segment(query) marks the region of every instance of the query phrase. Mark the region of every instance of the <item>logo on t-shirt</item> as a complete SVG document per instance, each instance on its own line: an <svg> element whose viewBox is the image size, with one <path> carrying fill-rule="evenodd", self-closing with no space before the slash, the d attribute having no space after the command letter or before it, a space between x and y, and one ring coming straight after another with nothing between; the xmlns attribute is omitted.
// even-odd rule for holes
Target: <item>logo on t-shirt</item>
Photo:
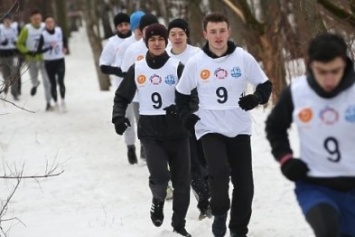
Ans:
<svg viewBox="0 0 355 237"><path fill-rule="evenodd" d="M310 122L313 117L313 113L311 108L305 108L301 110L298 114L298 118L299 118L301 122L306 123Z"/></svg>
<svg viewBox="0 0 355 237"><path fill-rule="evenodd" d="M225 79L228 75L228 74L227 70L226 70L222 68L217 68L214 72L215 77L218 79Z"/></svg>
<svg viewBox="0 0 355 237"><path fill-rule="evenodd" d="M339 118L339 114L335 109L328 107L327 107L320 111L320 117L323 122L328 125L332 125L337 122Z"/></svg>
<svg viewBox="0 0 355 237"><path fill-rule="evenodd" d="M139 61L145 58L144 57L143 55L138 55L136 59L136 61Z"/></svg>
<svg viewBox="0 0 355 237"><path fill-rule="evenodd" d="M231 71L231 76L235 78L241 77L242 74L240 68L238 67L233 67Z"/></svg>
<svg viewBox="0 0 355 237"><path fill-rule="evenodd" d="M345 117L346 121L353 123L355 123L355 105L351 105L346 109L345 113Z"/></svg>
<svg viewBox="0 0 355 237"><path fill-rule="evenodd" d="M150 82L154 85L158 85L162 82L162 78L158 75L157 74L153 74L150 78Z"/></svg>
<svg viewBox="0 0 355 237"><path fill-rule="evenodd" d="M201 79L206 80L209 78L211 73L210 72L208 69L205 69L201 71L200 74Z"/></svg>
<svg viewBox="0 0 355 237"><path fill-rule="evenodd" d="M141 85L145 83L146 81L146 76L144 75L140 75L137 77L137 81L139 85Z"/></svg>
<svg viewBox="0 0 355 237"><path fill-rule="evenodd" d="M170 86L175 84L176 83L175 76L172 74L168 75L165 77L165 83Z"/></svg>

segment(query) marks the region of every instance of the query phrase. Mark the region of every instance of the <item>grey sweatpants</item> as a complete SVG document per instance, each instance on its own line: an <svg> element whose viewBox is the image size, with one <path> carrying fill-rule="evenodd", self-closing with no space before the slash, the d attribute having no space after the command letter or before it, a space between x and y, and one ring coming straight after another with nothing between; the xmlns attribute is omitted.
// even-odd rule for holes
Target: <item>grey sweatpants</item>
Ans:
<svg viewBox="0 0 355 237"><path fill-rule="evenodd" d="M16 56L8 56L10 57L5 57L1 58L1 69L3 76L5 84L5 92L7 93L9 87L11 86L11 94L14 96L18 96L18 85L19 79L17 73L18 67L16 58L18 57Z"/></svg>
<svg viewBox="0 0 355 237"><path fill-rule="evenodd" d="M136 137L135 126L136 128L135 120L136 122L134 114L133 107L132 103L128 105L126 112L126 116L129 120L131 124L131 126L127 128L125 132L124 133L124 140L127 146L132 145L134 145L136 141Z"/></svg>
<svg viewBox="0 0 355 237"><path fill-rule="evenodd" d="M44 64L44 61L40 61L30 60L28 61L27 61L29 69L30 78L32 83L32 86L38 86L39 82L38 78L39 72L42 74L42 78L45 94L45 98L47 103L50 103L51 99L51 88L50 84L46 71Z"/></svg>

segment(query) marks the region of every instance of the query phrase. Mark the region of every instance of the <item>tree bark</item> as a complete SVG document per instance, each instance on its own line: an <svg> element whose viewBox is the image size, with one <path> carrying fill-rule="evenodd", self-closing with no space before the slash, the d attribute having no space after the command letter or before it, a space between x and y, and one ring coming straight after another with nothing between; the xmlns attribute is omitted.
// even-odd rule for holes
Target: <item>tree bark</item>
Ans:
<svg viewBox="0 0 355 237"><path fill-rule="evenodd" d="M99 83L100 90L106 91L109 90L110 85L110 81L109 76L102 73L99 67L99 61L100 55L102 51L102 46L99 28L98 22L98 18L96 13L98 2L95 0L81 0L81 4L83 9L84 18L86 25L86 29L89 40L94 58L94 60L97 76Z"/></svg>

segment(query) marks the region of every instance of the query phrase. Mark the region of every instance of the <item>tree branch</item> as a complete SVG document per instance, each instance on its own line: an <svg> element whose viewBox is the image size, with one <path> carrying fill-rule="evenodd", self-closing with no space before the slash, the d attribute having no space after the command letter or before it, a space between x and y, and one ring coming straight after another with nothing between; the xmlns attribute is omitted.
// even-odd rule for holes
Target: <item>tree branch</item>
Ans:
<svg viewBox="0 0 355 237"><path fill-rule="evenodd" d="M342 20L346 20L351 26L355 28L355 15L341 8L327 0L317 0L319 4L320 4L327 10L331 13L338 18Z"/></svg>

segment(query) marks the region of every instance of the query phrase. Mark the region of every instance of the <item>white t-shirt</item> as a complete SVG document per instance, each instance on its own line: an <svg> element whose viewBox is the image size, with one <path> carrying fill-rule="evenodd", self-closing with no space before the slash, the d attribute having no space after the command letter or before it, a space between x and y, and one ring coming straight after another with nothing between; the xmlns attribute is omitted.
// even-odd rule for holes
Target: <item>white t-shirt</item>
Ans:
<svg viewBox="0 0 355 237"><path fill-rule="evenodd" d="M126 51L129 47L131 45L137 41L133 33L132 37L130 37L124 40L120 45L120 48L117 53L116 51L115 61L114 65L121 67L122 66L123 58L124 60L124 55Z"/></svg>
<svg viewBox="0 0 355 237"><path fill-rule="evenodd" d="M178 54L174 54L172 53L172 49L171 45L167 47L166 51L170 57L178 59L181 63L185 65L190 58L201 50L200 48L193 46L192 46L188 44L186 48L183 53Z"/></svg>
<svg viewBox="0 0 355 237"><path fill-rule="evenodd" d="M54 34L50 34L48 31L44 30L42 33L43 38L44 42L43 48L47 48L51 46L53 43L56 46L52 49L47 51L43 54L43 59L47 61L60 59L64 58L63 47L63 35L62 31L60 27L55 27L55 31Z"/></svg>
<svg viewBox="0 0 355 237"><path fill-rule="evenodd" d="M137 94L140 102L139 105L139 113L142 115L165 115L166 111L163 109L175 103L175 87L177 83L178 79L177 71L179 63L178 59L169 58L169 59L164 65L164 66L158 69L153 69L148 66L146 60L141 60L135 63L135 82L137 86Z"/></svg>
<svg viewBox="0 0 355 237"><path fill-rule="evenodd" d="M354 144L355 140L355 85L354 85L332 98L323 98L319 96L312 90L307 82L306 76L293 81L291 88L292 100L294 105L293 116L293 120L297 126L300 140L300 157L308 166L310 170L307 176L316 177L328 177L355 176L355 148Z"/></svg>
<svg viewBox="0 0 355 237"><path fill-rule="evenodd" d="M26 46L29 51L37 51L38 46L39 42L40 36L45 27L45 25L42 21L39 28L35 28L32 24L26 24L25 26L28 30L28 36L26 40Z"/></svg>
<svg viewBox="0 0 355 237"><path fill-rule="evenodd" d="M251 117L249 113L240 108L238 102L241 95L246 89L247 83L251 83L254 87L267 81L267 77L253 56L238 46L232 54L222 57L214 59L208 56L202 50L192 57L186 64L180 80L176 88L180 93L187 95L191 94L191 90L197 88L199 100L199 109L196 113L200 118L195 127L197 140L206 134L215 133L221 134L227 137L234 137L240 134L251 135Z"/></svg>
<svg viewBox="0 0 355 237"><path fill-rule="evenodd" d="M0 44L0 49L16 49L16 45L15 42L17 41L18 35L18 24L17 22L13 22L10 26L11 27L5 27L4 24L0 24L0 42L4 42L2 41L8 40L8 44L4 46Z"/></svg>
<svg viewBox="0 0 355 237"><path fill-rule="evenodd" d="M136 62L144 59L148 50L145 43L143 38L129 46L124 55L124 57L122 63L121 68L123 72L127 72L130 66L134 64ZM139 102L137 95L137 93L133 99L133 102Z"/></svg>

